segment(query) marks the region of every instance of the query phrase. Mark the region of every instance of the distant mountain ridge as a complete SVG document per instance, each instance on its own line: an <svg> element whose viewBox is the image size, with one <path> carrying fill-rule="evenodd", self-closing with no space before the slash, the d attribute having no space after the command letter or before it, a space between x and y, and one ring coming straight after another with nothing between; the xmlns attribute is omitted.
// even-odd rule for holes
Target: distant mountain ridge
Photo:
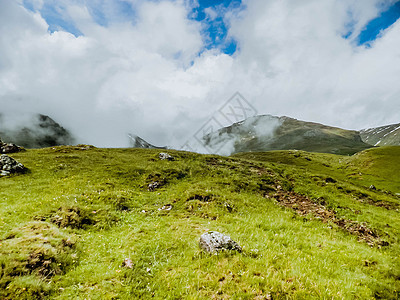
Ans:
<svg viewBox="0 0 400 300"><path fill-rule="evenodd" d="M130 147L134 148L153 149L167 149L167 147L163 147L155 146L149 143L140 137L136 135L132 134L128 134L128 136L130 140Z"/></svg>
<svg viewBox="0 0 400 300"><path fill-rule="evenodd" d="M400 123L396 123L398 124L393 124L374 128L364 129L360 131L360 136L364 142L374 146L400 146Z"/></svg>
<svg viewBox="0 0 400 300"><path fill-rule="evenodd" d="M279 117L268 115L260 115L245 120L219 130L203 137L204 144L208 149L212 149L217 153L228 155L241 152L259 152L275 150L289 150L293 149L314 152L350 155L372 147L372 146L362 141L359 131L342 129L317 123L301 121L285 116Z"/></svg>
<svg viewBox="0 0 400 300"><path fill-rule="evenodd" d="M400 123L375 128L365 129L360 131L343 129L318 123L299 120L285 116L280 117L269 115L258 115L233 124L208 134L202 138L202 143L205 149L210 153L228 155L245 152L262 152L276 150L301 150L310 152L329 153L333 154L350 155L375 146L379 146L400 145ZM158 149L164 149L168 147L158 147L151 144L136 135L129 135L131 147L135 148Z"/></svg>
<svg viewBox="0 0 400 300"><path fill-rule="evenodd" d="M17 126L10 127L7 123L9 121L0 113L0 136L3 141L17 144L26 148L41 148L62 145L71 145L76 141L70 132L48 116L40 114L33 115L32 118L24 120Z"/></svg>

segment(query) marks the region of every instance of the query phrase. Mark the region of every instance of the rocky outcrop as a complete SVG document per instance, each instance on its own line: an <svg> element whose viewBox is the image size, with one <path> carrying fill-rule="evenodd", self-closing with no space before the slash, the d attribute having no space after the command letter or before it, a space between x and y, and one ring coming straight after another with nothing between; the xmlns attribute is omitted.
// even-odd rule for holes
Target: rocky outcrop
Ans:
<svg viewBox="0 0 400 300"><path fill-rule="evenodd" d="M20 163L3 153L0 157L0 176L7 176L11 174L12 173L22 173L26 171L26 168Z"/></svg>
<svg viewBox="0 0 400 300"><path fill-rule="evenodd" d="M200 238L199 245L201 249L205 252L210 253L217 253L221 251L228 250L234 250L242 253L242 249L237 242L233 241L230 237L221 233L214 231L210 231L208 232L203 234Z"/></svg>
<svg viewBox="0 0 400 300"><path fill-rule="evenodd" d="M23 150L23 148L16 145L17 144L9 143L4 143L0 138L0 153L5 154L9 153L13 153L18 152Z"/></svg>
<svg viewBox="0 0 400 300"><path fill-rule="evenodd" d="M167 153L159 153L159 156L160 160L164 160L173 161L174 159L174 157Z"/></svg>

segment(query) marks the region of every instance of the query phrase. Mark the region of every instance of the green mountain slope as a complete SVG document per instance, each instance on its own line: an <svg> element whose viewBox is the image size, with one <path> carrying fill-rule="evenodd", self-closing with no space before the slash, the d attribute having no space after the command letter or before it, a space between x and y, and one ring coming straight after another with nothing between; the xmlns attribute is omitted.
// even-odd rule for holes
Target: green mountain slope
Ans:
<svg viewBox="0 0 400 300"><path fill-rule="evenodd" d="M255 152L277 150L288 150L292 149L323 153L346 154L353 154L357 152L371 147L371 145L364 143L357 131L346 130L316 123L300 121L289 117L278 117L266 115L249 118L242 122L236 123L204 137L204 142L205 146L221 154L245 152ZM228 149L225 145L232 146Z"/></svg>
<svg viewBox="0 0 400 300"><path fill-rule="evenodd" d="M319 154L300 151L276 151L253 153L240 153L233 156L235 157L264 162L276 163L308 170L317 173L333 176L342 180L366 187L373 185L380 189L393 194L400 194L400 177L398 172L400 165L400 146L388 146L368 149L351 156L340 156L328 154Z"/></svg>
<svg viewBox="0 0 400 300"><path fill-rule="evenodd" d="M158 159L159 149L100 149L83 146L69 146L27 151L11 155L29 169L28 173L0 178L0 298L11 299L310 299L371 299L375 298L396 299L400 289L400 217L399 180L398 176L400 147L371 149L351 157L298 151L274 151L267 153L249 153L226 157L174 151L167 151L176 159L172 161ZM225 252L215 255L203 254L198 247L199 236L211 229L228 234L242 246L243 252Z"/></svg>

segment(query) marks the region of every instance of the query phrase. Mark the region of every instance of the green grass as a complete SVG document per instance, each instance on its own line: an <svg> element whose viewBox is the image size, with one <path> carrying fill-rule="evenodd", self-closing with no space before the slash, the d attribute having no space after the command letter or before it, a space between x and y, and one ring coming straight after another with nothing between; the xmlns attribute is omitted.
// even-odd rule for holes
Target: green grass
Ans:
<svg viewBox="0 0 400 300"><path fill-rule="evenodd" d="M225 157L170 151L176 161L160 161L156 150L122 149L82 149L78 147L56 147L18 153L11 156L29 168L29 173L0 178L0 298L13 299L47 298L52 299L296 299L398 299L400 287L399 240L400 232L399 203L399 147L371 149L351 157L293 151L241 154L231 157ZM290 209L279 206L272 198L278 185L322 203L339 217L366 224L381 236L389 245L372 247L330 222L325 223L311 216L300 216ZM199 235L212 229L228 234L243 247L243 253L231 252L210 255L200 252L198 245ZM156 180L163 185L151 192L146 186ZM121 266L126 257L133 261L132 269ZM160 209L167 204L173 205L171 210ZM372 183L378 190L369 190Z"/></svg>

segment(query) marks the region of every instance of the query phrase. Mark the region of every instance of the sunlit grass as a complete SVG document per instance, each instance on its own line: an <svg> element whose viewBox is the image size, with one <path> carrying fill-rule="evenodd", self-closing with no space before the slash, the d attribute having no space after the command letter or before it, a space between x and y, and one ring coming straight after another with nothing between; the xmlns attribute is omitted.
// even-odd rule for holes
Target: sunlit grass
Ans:
<svg viewBox="0 0 400 300"><path fill-rule="evenodd" d="M378 191L370 191L366 185L372 180L375 172L379 179L380 171L370 171L368 179L355 179L350 176L359 163L363 173L372 165L358 162L364 156L350 157L285 151L268 154L230 158L169 151L175 157L176 161L160 161L157 150L112 149L77 150L68 146L19 153L12 156L29 168L30 173L0 179L0 234L2 251L18 251L6 239L10 233L34 220L59 226L60 234L73 238L76 257L64 271L46 278L34 272L4 279L4 270L12 261L2 256L0 296L5 298L98 299L137 299L141 298L170 299L349 299L396 298L400 289L399 248L399 212L363 202L362 198L399 204L399 199L395 194L396 178L380 187ZM300 217L290 210L279 206L270 198L263 197L271 193L277 184L319 201L323 198L326 206L336 211L339 216L359 222L366 222L389 242L389 246L372 248L336 226L309 217ZM199 235L209 230L215 230L229 235L243 247L243 253L230 252L210 255L201 252L198 246ZM148 191L147 185L153 180L163 181L163 185L154 191ZM125 258L130 258L133 264L132 269L121 266ZM161 209L166 204L173 205L171 210ZM332 177L336 183L326 182L326 177Z"/></svg>

